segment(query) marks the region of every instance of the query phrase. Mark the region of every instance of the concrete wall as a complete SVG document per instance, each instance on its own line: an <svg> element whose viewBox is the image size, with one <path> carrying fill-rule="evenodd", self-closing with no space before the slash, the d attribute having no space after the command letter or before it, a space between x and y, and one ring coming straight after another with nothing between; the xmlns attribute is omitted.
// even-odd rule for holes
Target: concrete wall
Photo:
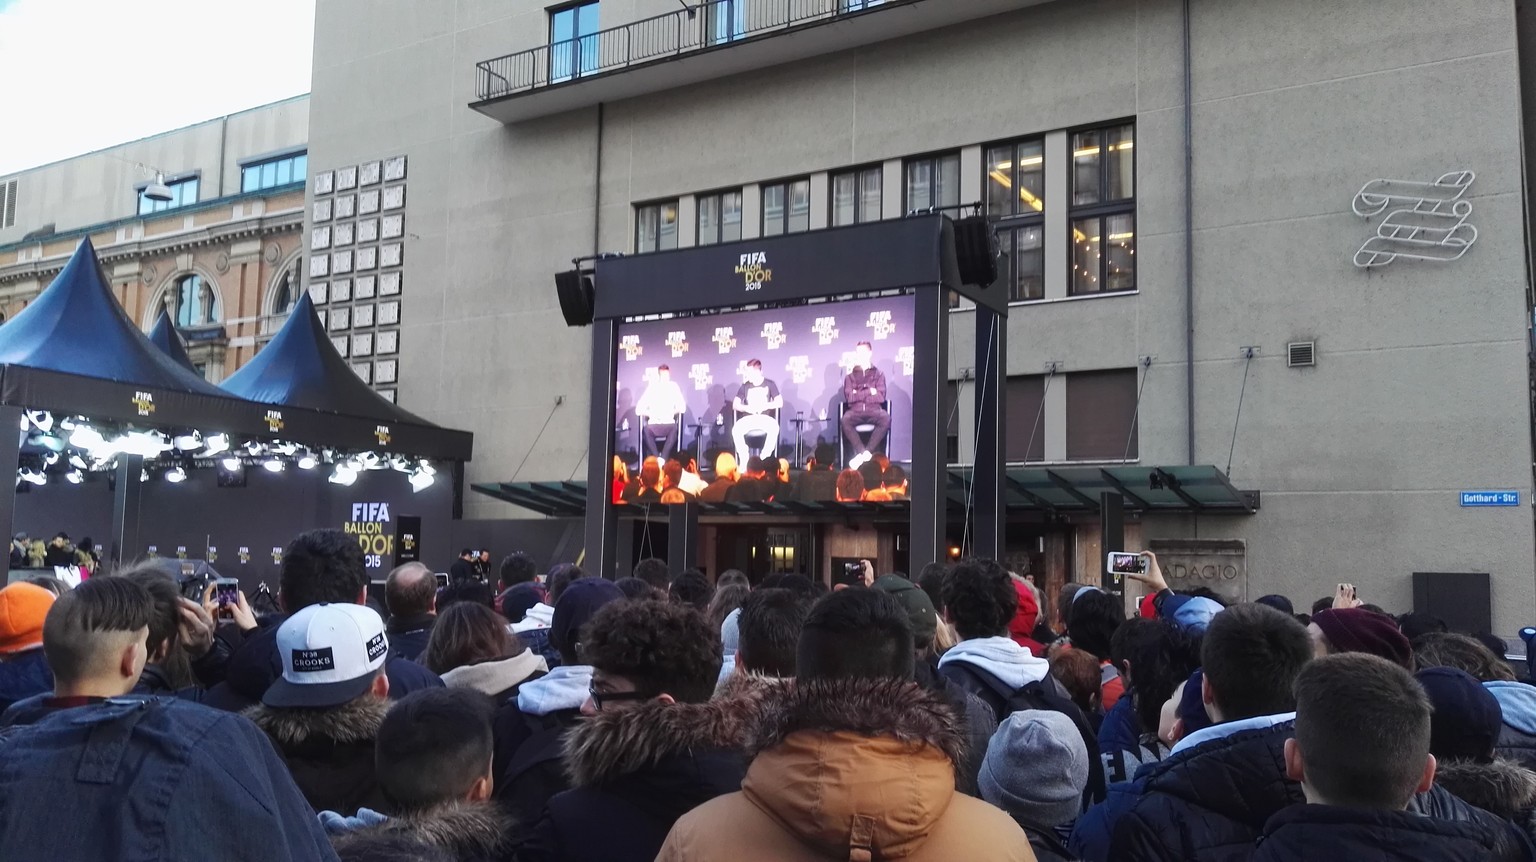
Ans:
<svg viewBox="0 0 1536 862"><path fill-rule="evenodd" d="M240 192L240 160L304 145L308 135L309 98L300 96L6 176L0 176L0 182L17 179L16 221L12 227L0 231L0 246L19 241L24 235L51 222L61 231L127 218L137 213L137 185L153 179L153 175L134 162L157 167L169 175L200 172L199 200L208 200Z"/></svg>
<svg viewBox="0 0 1536 862"><path fill-rule="evenodd" d="M1257 344L1230 473L1239 486L1264 491L1264 510L1253 519L1149 519L1146 537L1246 537L1253 588L1307 597L1345 579L1391 608L1407 607L1412 570L1485 570L1495 573L1496 626L1507 633L1536 617L1530 509L1459 510L1456 490L1490 487L1531 492L1520 92L1513 4L1466 0L1287 0L1258 4L1196 0L1192 3L1195 298L1195 461L1226 467L1243 368L1239 347ZM589 334L561 322L550 276L579 254L631 248L634 203L744 185L747 235L752 235L757 182L885 160L887 212L899 198L900 157L961 148L972 188L982 143L1041 133L1061 153L1065 129L1129 117L1137 122L1138 293L1027 304L1010 316L1008 372L1037 374L1048 359L1069 371L1130 367L1152 355L1141 413L1141 463L1186 461L1182 23L1177 0L1101 0L1050 4L914 37L604 106L599 189L597 108L504 127L473 111L475 62L541 44L548 38L543 3L459 1L451 15L426 0L330 0L317 10L311 161L315 170L405 152L412 162L400 401L409 409L477 433L470 482L585 476ZM1349 259L1375 226L1350 214L1352 194L1371 178L1428 179L1461 167L1479 174L1470 198L1481 239L1471 254L1449 265L1400 262L1367 274ZM667 10L661 0L603 0L604 27ZM1317 340L1317 368L1286 369L1284 345ZM969 364L969 313L955 315L954 368ZM1049 254L1066 258L1065 220L1053 212L1046 225ZM471 494L467 515L505 517L516 510ZM1048 256L1047 279L1066 279L1066 265Z"/></svg>

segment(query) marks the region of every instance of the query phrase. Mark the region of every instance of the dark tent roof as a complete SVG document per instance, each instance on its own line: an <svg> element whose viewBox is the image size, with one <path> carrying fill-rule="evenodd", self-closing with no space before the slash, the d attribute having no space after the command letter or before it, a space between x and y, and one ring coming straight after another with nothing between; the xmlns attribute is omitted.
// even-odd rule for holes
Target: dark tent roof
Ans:
<svg viewBox="0 0 1536 862"><path fill-rule="evenodd" d="M187 353L182 339L172 323L168 311L163 308L148 337L154 345L180 365L197 374L196 368Z"/></svg>
<svg viewBox="0 0 1536 862"><path fill-rule="evenodd" d="M221 384L226 391L250 400L280 406L301 407L391 422L404 422L422 425L431 424L384 399L361 380L331 342L319 320L309 294L305 292L293 308L284 326L256 356Z"/></svg>
<svg viewBox="0 0 1536 862"><path fill-rule="evenodd" d="M83 239L62 271L34 301L0 328L0 364L102 379L173 391L224 396L222 391L154 346L130 319L111 292L89 237Z"/></svg>

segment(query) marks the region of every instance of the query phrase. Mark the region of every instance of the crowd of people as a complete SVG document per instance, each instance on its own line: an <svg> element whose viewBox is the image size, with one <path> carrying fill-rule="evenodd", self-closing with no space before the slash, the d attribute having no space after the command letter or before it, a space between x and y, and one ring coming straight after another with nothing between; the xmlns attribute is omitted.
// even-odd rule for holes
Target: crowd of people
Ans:
<svg viewBox="0 0 1536 862"><path fill-rule="evenodd" d="M857 465L839 471L836 466L837 450L832 444L820 443L801 470L792 470L788 459L751 456L743 460L728 451L716 455L712 482L701 477L696 457L684 450L664 461L656 456L647 456L633 477L620 457L614 457L612 493L614 504L682 504L695 501L710 503L797 502L891 502L909 499L906 470L883 455L866 452Z"/></svg>
<svg viewBox="0 0 1536 862"><path fill-rule="evenodd" d="M925 566L916 579L865 565L833 588L802 575L677 574L653 558L614 582L563 564L544 574L525 553L504 558L491 585L472 578L440 586L430 568L410 562L389 573L381 606L368 604L365 562L355 538L334 529L300 534L283 554L279 614L260 619L245 602L190 601L163 569L140 565L86 580L74 590L18 581L0 590L0 837L8 858L218 860L523 860L529 862L748 860L1515 860L1536 858L1536 688L1497 643L1453 632L1423 613L1396 618L1359 600L1347 584L1300 616L1283 596L1230 605L1215 595L1172 592L1147 554L1146 598L1133 606L1093 585L1068 584L1051 596L985 558Z"/></svg>
<svg viewBox="0 0 1536 862"><path fill-rule="evenodd" d="M76 544L66 532L59 532L47 541L32 538L29 533L24 531L14 534L10 549L10 569L78 568L86 577L100 566L100 554L92 539L84 537Z"/></svg>

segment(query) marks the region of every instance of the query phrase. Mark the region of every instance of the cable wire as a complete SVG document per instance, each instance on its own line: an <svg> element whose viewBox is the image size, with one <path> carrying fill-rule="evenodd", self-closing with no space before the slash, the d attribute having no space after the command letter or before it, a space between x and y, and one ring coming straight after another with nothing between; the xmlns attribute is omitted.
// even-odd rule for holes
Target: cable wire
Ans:
<svg viewBox="0 0 1536 862"><path fill-rule="evenodd" d="M526 463L532 452L537 445L552 418L554 413L561 406L561 402L557 401L546 418L535 438L509 481L515 481L521 470Z"/></svg>
<svg viewBox="0 0 1536 862"><path fill-rule="evenodd" d="M1251 363L1255 355L1255 350L1250 347L1245 349L1245 361L1243 378L1240 393L1229 452L1229 456L1225 473L1230 476L1238 428L1240 421L1247 380Z"/></svg>
<svg viewBox="0 0 1536 862"><path fill-rule="evenodd" d="M1124 452L1121 461L1129 461L1129 450L1135 437L1139 418L1139 409L1152 362L1151 357L1147 355L1142 362L1143 371L1141 383L1139 387L1132 420L1129 431Z"/></svg>

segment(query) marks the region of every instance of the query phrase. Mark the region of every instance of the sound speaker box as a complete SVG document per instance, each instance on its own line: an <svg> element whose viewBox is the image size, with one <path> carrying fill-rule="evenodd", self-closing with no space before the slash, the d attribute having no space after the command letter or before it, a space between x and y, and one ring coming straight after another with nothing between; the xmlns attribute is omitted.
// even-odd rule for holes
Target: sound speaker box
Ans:
<svg viewBox="0 0 1536 862"><path fill-rule="evenodd" d="M954 221L954 232L958 267L962 283L984 287L991 285L998 277L999 246L993 226L985 216L971 216Z"/></svg>
<svg viewBox="0 0 1536 862"><path fill-rule="evenodd" d="M594 286L591 276L578 270L558 272L555 277L558 298L563 316L569 326L585 326L592 324L594 308Z"/></svg>
<svg viewBox="0 0 1536 862"><path fill-rule="evenodd" d="M1414 572L1413 577L1413 608L1415 612L1430 614L1444 620L1451 631L1468 634L1492 632L1490 575L1486 573L1444 573Z"/></svg>

